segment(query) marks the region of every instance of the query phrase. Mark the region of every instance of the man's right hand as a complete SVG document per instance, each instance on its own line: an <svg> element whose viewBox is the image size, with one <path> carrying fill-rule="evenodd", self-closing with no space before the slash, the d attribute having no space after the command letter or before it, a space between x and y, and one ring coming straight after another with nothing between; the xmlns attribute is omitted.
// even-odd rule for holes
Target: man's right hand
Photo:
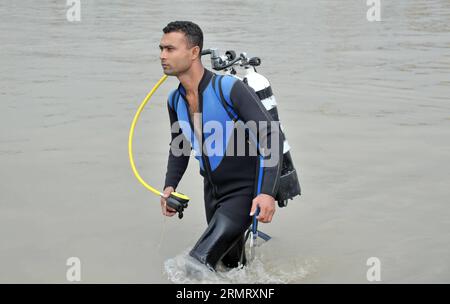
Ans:
<svg viewBox="0 0 450 304"><path fill-rule="evenodd" d="M166 187L163 192L163 197L161 197L161 202L162 214L170 217L176 214L176 210L167 206L166 202L166 198L168 198L173 191L174 193L175 189L173 187L169 186L170 187Z"/></svg>

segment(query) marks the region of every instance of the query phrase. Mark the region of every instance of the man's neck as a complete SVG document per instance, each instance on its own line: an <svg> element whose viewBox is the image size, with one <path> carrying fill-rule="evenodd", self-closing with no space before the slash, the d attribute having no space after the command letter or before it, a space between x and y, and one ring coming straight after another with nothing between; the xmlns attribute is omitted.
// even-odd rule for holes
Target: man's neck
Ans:
<svg viewBox="0 0 450 304"><path fill-rule="evenodd" d="M181 75L178 76L178 78L181 83L186 91L187 96L188 95L197 95L198 93L198 87L201 80L203 76L205 71L204 67L200 64L198 65L194 65L187 71Z"/></svg>

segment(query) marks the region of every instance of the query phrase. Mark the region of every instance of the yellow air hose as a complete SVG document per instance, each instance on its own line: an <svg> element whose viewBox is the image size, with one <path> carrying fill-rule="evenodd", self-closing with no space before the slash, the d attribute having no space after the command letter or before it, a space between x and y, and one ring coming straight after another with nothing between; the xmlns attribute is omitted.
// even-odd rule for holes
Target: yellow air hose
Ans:
<svg viewBox="0 0 450 304"><path fill-rule="evenodd" d="M159 196L163 196L163 193L159 191L145 182L138 172L135 165L133 155L132 145L134 133L135 126L139 117L145 106L154 93L159 87L167 78L169 76L164 75L154 86L144 99L138 109L136 113L132 122L129 134L128 148L129 156L130 163L135 176L142 185L155 194ZM182 200L189 201L189 197L183 194L175 192L171 192L171 196L175 196L177 198Z"/></svg>

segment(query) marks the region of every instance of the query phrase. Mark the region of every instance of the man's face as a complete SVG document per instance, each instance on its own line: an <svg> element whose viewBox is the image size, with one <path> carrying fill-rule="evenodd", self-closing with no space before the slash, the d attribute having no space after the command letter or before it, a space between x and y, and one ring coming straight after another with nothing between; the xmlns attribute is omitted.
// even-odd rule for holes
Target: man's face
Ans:
<svg viewBox="0 0 450 304"><path fill-rule="evenodd" d="M195 50L198 46L191 48L189 48L187 39L184 33L180 32L171 32L163 35L159 46L161 51L160 56L161 63L163 70L166 75L173 76L177 76L183 73L188 70L191 66L193 61L197 56Z"/></svg>

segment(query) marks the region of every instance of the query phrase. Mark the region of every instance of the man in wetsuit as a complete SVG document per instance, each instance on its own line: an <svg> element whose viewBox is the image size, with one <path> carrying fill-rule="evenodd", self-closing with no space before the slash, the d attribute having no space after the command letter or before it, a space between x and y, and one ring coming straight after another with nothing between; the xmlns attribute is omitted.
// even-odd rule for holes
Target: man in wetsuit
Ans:
<svg viewBox="0 0 450 304"><path fill-rule="evenodd" d="M275 212L275 198L278 186L282 160L283 144L279 127L273 127L273 120L260 101L254 90L233 76L219 76L204 68L201 61L201 53L203 45L203 34L198 25L187 21L170 22L163 30L164 33L160 42L160 59L165 75L176 76L180 82L178 88L171 92L168 99L168 109L171 126L171 139L164 190L164 197L167 198L175 190L187 167L191 148L200 164L200 173L204 179L204 200L208 227L189 254L210 269L214 269L220 260L228 267L237 267L239 263L245 264L244 235L258 206L260 211L257 218L260 222L270 223ZM244 130L246 137L243 143L237 141L239 124L234 124L230 116L230 110L242 123L255 122L256 127ZM208 146L208 142L214 134L207 123L214 123L223 129L220 141ZM162 215L173 216L177 211L166 206L165 198L161 198ZM187 149L189 153L175 153L175 149ZM244 145L245 155L235 152ZM258 149L258 154L251 155L253 137L253 150ZM230 121L232 132L224 132L230 129ZM217 148L223 152L217 154Z"/></svg>

